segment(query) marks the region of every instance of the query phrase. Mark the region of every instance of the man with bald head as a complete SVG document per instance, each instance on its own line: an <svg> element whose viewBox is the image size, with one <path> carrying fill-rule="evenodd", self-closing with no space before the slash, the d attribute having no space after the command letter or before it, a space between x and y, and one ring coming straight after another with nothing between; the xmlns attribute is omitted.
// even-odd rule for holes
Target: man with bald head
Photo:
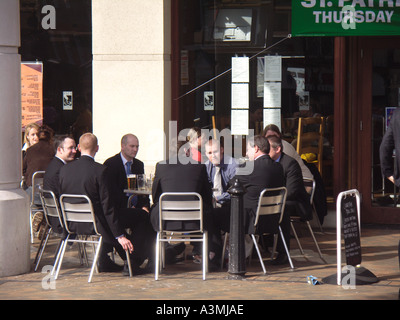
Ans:
<svg viewBox="0 0 400 320"><path fill-rule="evenodd" d="M132 232L131 237L135 245L135 253L133 256L133 265L141 265L147 258L150 262L154 255L153 253L155 242L156 234L152 228L149 214L150 202L149 197L144 195L135 197L128 209L128 200L129 196L123 190L128 189L127 182L127 174L144 174L144 163L136 158L139 148L139 142L138 137L130 133L124 135L121 140L121 151L117 154L105 161L104 164L107 168L107 181L114 207L123 220L128 219L127 224L135 226L130 228Z"/></svg>
<svg viewBox="0 0 400 320"><path fill-rule="evenodd" d="M113 206L110 200L110 193L108 188L106 167L99 163L95 162L94 158L99 148L98 144L97 137L91 133L85 133L80 137L78 146L81 156L78 160L69 162L60 169L59 177L60 187L60 194L68 194L87 195L92 202L98 231L103 237L103 243L111 245L115 248L123 260L126 260L125 250L129 250L132 254L134 248L131 242L125 235L125 226L120 222ZM117 271L116 266L112 265L105 251L101 249L99 260L99 271Z"/></svg>
<svg viewBox="0 0 400 320"><path fill-rule="evenodd" d="M109 177L110 191L111 189L115 208L127 208L128 195L122 191L128 188L127 183L127 174L144 174L144 166L143 162L136 158L139 148L139 140L134 134L125 134L121 140L121 151L117 154L105 161L104 164L108 169ZM149 196L139 196L136 202L132 205L136 208L142 209L149 212L150 205Z"/></svg>

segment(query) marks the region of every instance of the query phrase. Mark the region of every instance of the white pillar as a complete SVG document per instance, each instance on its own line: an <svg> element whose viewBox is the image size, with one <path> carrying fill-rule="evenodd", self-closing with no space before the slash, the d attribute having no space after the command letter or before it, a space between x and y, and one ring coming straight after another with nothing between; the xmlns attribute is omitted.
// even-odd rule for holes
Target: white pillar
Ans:
<svg viewBox="0 0 400 320"><path fill-rule="evenodd" d="M19 0L0 0L0 110L1 114L0 121L0 128L2 137L0 141L0 247L0 277L27 273L30 269L30 239L29 216L29 202L26 192L19 188L21 177L21 97L20 55L18 53L20 39Z"/></svg>
<svg viewBox="0 0 400 320"><path fill-rule="evenodd" d="M98 137L100 149L96 157L97 161L102 162L120 151L120 141L122 136L127 133L132 133L138 135L140 147L137 158L144 162L146 173L153 171L155 163L163 159L165 143L164 133L168 134L168 124L171 117L171 37L170 30L171 8L171 0L153 0L149 1L137 0L92 0L93 67L93 132Z"/></svg>

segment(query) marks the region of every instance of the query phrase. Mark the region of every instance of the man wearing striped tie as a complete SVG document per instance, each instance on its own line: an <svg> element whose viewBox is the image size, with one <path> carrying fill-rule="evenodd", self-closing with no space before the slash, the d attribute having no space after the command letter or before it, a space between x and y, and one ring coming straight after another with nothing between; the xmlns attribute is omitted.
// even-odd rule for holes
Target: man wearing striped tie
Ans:
<svg viewBox="0 0 400 320"><path fill-rule="evenodd" d="M227 191L229 182L236 174L238 164L236 160L230 156L224 153L223 142L213 139L211 139L205 143L205 151L208 159L205 163L209 180L213 187L214 213L215 220L216 225L220 227L221 230L229 232L230 212L230 195Z"/></svg>

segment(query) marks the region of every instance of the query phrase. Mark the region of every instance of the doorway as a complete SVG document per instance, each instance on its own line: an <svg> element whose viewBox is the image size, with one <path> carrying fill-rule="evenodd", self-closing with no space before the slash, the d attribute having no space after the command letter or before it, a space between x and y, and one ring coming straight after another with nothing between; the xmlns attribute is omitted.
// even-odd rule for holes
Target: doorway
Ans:
<svg viewBox="0 0 400 320"><path fill-rule="evenodd" d="M399 190L388 180L382 177L379 154L379 148L392 113L394 109L400 107L400 43L397 38L362 37L357 39L358 43L357 48L353 53L359 57L356 58L358 71L355 77L357 92L353 101L355 106L352 124L356 138L352 149L355 154L353 165L353 175L356 181L356 185L362 196L362 221L365 223L400 224L400 211Z"/></svg>

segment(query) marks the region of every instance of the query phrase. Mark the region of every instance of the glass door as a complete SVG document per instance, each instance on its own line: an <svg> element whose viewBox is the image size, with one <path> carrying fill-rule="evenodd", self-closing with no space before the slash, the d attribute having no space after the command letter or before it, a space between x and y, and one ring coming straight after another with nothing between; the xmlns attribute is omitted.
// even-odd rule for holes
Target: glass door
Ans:
<svg viewBox="0 0 400 320"><path fill-rule="evenodd" d="M382 176L380 163L379 150L382 139L386 131L392 111L400 106L400 46L399 39L366 38L361 40L358 80L359 85L357 113L355 125L359 126L358 149L358 162L360 166L358 170L358 184L363 196L363 212L364 222L377 223L400 223L400 211L399 190L387 179Z"/></svg>

